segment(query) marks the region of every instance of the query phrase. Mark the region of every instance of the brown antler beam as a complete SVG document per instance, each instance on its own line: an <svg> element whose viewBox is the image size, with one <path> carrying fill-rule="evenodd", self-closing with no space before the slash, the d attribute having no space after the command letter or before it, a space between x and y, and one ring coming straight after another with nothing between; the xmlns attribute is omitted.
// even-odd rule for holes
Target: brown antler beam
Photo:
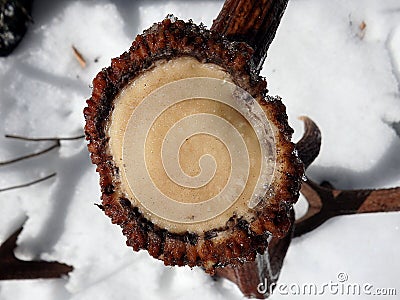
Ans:
<svg viewBox="0 0 400 300"><path fill-rule="evenodd" d="M303 182L301 191L309 203L307 214L297 221L295 226L294 237L297 237L309 232L321 225L329 219L336 216L363 213L400 211L400 188L385 189L373 190L375 189L355 190L341 190L335 189L329 184L319 185L310 180Z"/></svg>
<svg viewBox="0 0 400 300"><path fill-rule="evenodd" d="M320 185L308 179L303 182L301 192L305 197L309 204L308 210L304 216L295 222L294 237L297 237L309 232L321 225L329 219L336 216L362 213L383 212L400 211L400 188L382 189L340 190L325 182ZM302 117L305 127L305 131L303 136L296 146L300 158L303 162L306 168L312 163L317 156L319 152L321 144L321 132L315 123L310 119L306 117Z"/></svg>
<svg viewBox="0 0 400 300"><path fill-rule="evenodd" d="M229 39L235 41L242 41L248 44L254 49L254 53L252 59L256 70L259 72L267 55L268 49L274 38L282 17L287 5L288 0L227 0L225 3L218 16L214 21L211 30L218 32L224 35Z"/></svg>

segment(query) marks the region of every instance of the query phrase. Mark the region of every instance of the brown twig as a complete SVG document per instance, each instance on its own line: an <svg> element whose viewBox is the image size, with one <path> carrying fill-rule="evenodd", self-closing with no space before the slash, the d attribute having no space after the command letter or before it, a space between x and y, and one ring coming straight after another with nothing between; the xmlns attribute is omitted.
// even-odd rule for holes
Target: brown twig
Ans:
<svg viewBox="0 0 400 300"><path fill-rule="evenodd" d="M68 141L82 139L86 136L82 135L71 137L48 137L34 138L16 135L14 135L6 134L5 137L8 138L21 140L30 141Z"/></svg>
<svg viewBox="0 0 400 300"><path fill-rule="evenodd" d="M82 68L85 68L86 66L86 61L83 56L77 49L76 47L72 45L72 47L73 53L76 59L79 63Z"/></svg>
<svg viewBox="0 0 400 300"><path fill-rule="evenodd" d="M39 156L48 152L56 148L60 147L60 143L61 142L57 141L56 142L54 145L50 146L47 148L38 152L33 153L19 157L9 160L1 162L0 161L0 166L8 165L11 164L24 160L29 159L34 157Z"/></svg>
<svg viewBox="0 0 400 300"><path fill-rule="evenodd" d="M69 141L76 140L84 138L84 135L81 135L73 137L53 137L35 138L13 135L6 134L5 137L7 138L28 141L40 142L43 141L54 141L55 143L54 145L50 146L47 148L38 152L26 155L6 161L0 162L0 166L8 165L17 162L39 156L61 146L61 141Z"/></svg>
<svg viewBox="0 0 400 300"><path fill-rule="evenodd" d="M260 71L267 54L268 49L271 43L274 38L282 16L287 6L288 0L227 0L225 3L218 16L214 21L211 30L218 32L224 35L228 38L235 41L243 41L250 45L255 51L252 58L255 67L255 71Z"/></svg>
<svg viewBox="0 0 400 300"><path fill-rule="evenodd" d="M51 174L46 176L35 180L27 183L22 184L9 187L0 189L0 192L8 191L10 190L22 188L34 185L35 184L42 182L51 178L57 175L55 174L57 173L53 173Z"/></svg>
<svg viewBox="0 0 400 300"><path fill-rule="evenodd" d="M16 247L17 239L23 228L22 225L18 230L11 235L0 247L0 280L23 279L52 278L58 278L66 275L73 270L73 267L59 262L35 261L22 261L15 257L14 251Z"/></svg>

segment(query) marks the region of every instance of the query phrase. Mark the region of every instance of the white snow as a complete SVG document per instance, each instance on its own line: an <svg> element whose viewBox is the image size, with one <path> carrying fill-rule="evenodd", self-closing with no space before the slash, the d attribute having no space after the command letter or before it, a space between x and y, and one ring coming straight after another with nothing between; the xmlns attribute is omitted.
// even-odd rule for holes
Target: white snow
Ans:
<svg viewBox="0 0 400 300"><path fill-rule="evenodd" d="M287 108L290 122L295 130L294 140L301 138L303 130L299 116L308 115L320 126L323 138L321 153L307 174L315 180L328 180L339 188L370 188L400 186L400 138L390 124L400 121L400 3L396 0L330 0L290 0L262 73L267 78L270 94L281 96ZM0 244L27 219L18 241L17 256L23 259L57 260L74 266L74 271L67 278L48 280L0 281L0 299L189 299L244 299L238 289L228 281L214 281L200 269L167 267L144 252L134 253L126 246L120 228L114 225L94 204L99 202L98 176L90 162L85 141L63 141L61 148L35 158L0 168L0 188L22 183L57 172L57 177L27 188L0 193ZM34 137L81 135L84 122L82 111L89 96L92 78L116 56L128 49L136 34L171 13L181 18L210 26L222 5L222 1L83 1L49 3L35 0L33 16L35 20L21 44L11 56L0 59L0 161L49 147L52 142L29 142L6 139L4 134L15 134ZM380 213L334 218L306 236L293 240L286 258L279 282L287 284L322 284L336 280L340 272L346 272L351 283L368 283L377 288L396 288L399 296L400 259L398 254L400 213ZM87 61L87 67L83 70L73 56L72 44L80 51ZM397 299L389 296L369 296L370 299ZM276 292L271 299L285 299L289 298ZM325 299L338 297L327 293L319 298ZM359 26L363 21L367 25L363 32ZM304 201L299 209L304 212Z"/></svg>

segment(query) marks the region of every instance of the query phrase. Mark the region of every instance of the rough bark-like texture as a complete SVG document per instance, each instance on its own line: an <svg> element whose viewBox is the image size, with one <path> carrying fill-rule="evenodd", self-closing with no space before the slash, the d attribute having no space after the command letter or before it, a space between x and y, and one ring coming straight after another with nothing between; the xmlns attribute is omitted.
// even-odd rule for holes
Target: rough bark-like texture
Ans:
<svg viewBox="0 0 400 300"><path fill-rule="evenodd" d="M166 265L176 265L203 266L209 273L213 273L216 266L236 265L244 261L253 261L257 254L265 251L269 234L279 237L285 236L292 225L290 217L293 202L297 201L303 168L295 154L294 146L290 141L292 130L288 125L284 106L279 99L265 97L267 83L252 70L249 61L253 52L245 43L230 42L216 33L190 23L177 20L166 19L148 30L142 35L137 36L129 51L112 60L111 66L101 71L94 80L92 97L87 101L88 106L84 111L86 121L85 132L89 143L88 148L91 153L92 162L97 165L97 170L100 174L100 183L102 190L102 207L113 223L119 224L127 238L127 243L135 250L146 249L153 257L163 260ZM180 234L170 232L151 223L137 207L133 207L128 199L120 198L116 192L121 186L118 175L118 170L109 151L106 130L107 122L112 112L114 99L118 92L137 76L152 66L155 61L162 59L168 60L181 56L191 56L202 62L210 62L218 65L231 75L236 84L247 91L262 105L266 108L268 120L278 129L276 133L277 163L280 167L276 172L272 184L276 192L274 196L255 208L253 221L249 223L234 216L227 222L225 227L212 230L212 234L206 232L201 236L188 232Z"/></svg>
<svg viewBox="0 0 400 300"><path fill-rule="evenodd" d="M260 71L267 54L267 51L271 43L274 38L281 19L286 8L288 0L227 0L217 18L215 19L211 30L221 33L229 39L235 41L244 41L254 49L254 53L252 59L254 65L254 69Z"/></svg>

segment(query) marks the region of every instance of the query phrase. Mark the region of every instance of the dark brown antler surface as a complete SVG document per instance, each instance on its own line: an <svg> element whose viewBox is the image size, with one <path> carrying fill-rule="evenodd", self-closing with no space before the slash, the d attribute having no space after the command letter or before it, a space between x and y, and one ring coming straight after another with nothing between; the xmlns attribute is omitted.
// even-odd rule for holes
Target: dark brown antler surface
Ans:
<svg viewBox="0 0 400 300"><path fill-rule="evenodd" d="M224 268L217 269L216 275L227 279L235 283L241 291L245 297L262 299L267 297L273 292L273 286L277 281L279 277L283 262L292 239L292 235L294 226L294 213L292 213L292 219L293 223L289 232L285 237L281 239L273 237L269 240L267 251L262 254L258 254L255 261L251 261L235 267L233 266L228 266Z"/></svg>
<svg viewBox="0 0 400 300"><path fill-rule="evenodd" d="M311 231L319 226L329 219L336 216L363 213L400 211L400 188L382 189L348 190L342 190L336 189L327 182L324 182L320 185L308 179L303 182L301 192L305 197L309 205L306 214L295 222L294 237L300 236ZM312 163L319 153L321 142L321 132L315 123L310 119L306 117L302 117L305 127L305 131L303 137L296 145L299 156L304 163L306 168Z"/></svg>
<svg viewBox="0 0 400 300"><path fill-rule="evenodd" d="M319 226L329 219L336 216L363 213L400 211L400 188L382 189L377 190L373 189L359 190L341 190L335 189L327 183L319 185L310 180L303 182L301 193L306 197L309 204L308 211L301 219L297 220L294 233L294 237L300 236L311 231Z"/></svg>
<svg viewBox="0 0 400 300"><path fill-rule="evenodd" d="M260 71L266 57L270 45L274 38L281 19L286 8L288 0L227 0L218 16L214 21L211 30L225 35L228 39L236 41L244 41L254 49L254 53L252 59L255 66L255 70Z"/></svg>

